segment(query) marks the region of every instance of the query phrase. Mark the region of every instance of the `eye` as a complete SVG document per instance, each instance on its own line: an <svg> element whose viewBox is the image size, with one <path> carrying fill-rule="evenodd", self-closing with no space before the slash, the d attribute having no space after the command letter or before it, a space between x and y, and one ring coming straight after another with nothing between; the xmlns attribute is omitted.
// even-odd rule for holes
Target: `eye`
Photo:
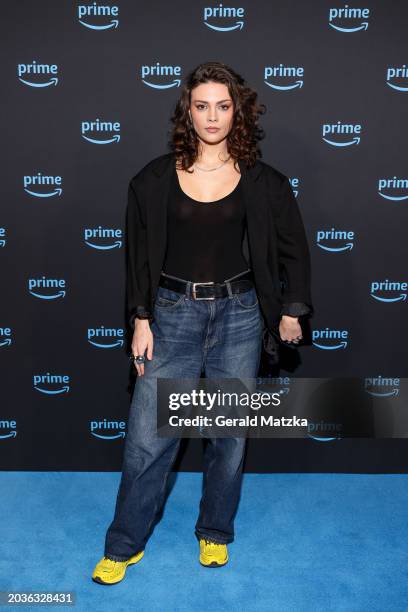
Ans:
<svg viewBox="0 0 408 612"><path fill-rule="evenodd" d="M196 107L199 111L207 105L201 104L200 103L196 105ZM221 105L221 108L226 111L231 107L228 105Z"/></svg>

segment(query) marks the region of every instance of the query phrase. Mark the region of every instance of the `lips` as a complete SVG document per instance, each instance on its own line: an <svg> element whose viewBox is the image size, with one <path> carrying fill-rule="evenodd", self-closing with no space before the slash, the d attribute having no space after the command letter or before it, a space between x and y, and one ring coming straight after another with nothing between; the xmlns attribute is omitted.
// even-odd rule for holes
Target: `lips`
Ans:
<svg viewBox="0 0 408 612"><path fill-rule="evenodd" d="M219 131L219 128L206 128L205 127L206 131L211 132L215 132Z"/></svg>

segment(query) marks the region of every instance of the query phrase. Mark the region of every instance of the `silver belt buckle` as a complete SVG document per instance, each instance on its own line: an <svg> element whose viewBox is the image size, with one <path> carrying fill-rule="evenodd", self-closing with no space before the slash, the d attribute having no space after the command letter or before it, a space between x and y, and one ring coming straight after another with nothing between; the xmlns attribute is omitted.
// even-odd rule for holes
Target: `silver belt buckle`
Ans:
<svg viewBox="0 0 408 612"><path fill-rule="evenodd" d="M214 300L215 298L215 296L211 297L196 297L196 291L195 287L198 285L213 285L216 283L214 282L193 282L192 287L192 291L193 299L196 300Z"/></svg>

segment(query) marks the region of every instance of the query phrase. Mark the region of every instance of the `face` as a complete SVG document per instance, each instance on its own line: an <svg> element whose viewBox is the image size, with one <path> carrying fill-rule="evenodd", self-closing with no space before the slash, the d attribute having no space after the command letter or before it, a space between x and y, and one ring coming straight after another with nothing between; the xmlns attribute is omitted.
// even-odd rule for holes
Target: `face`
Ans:
<svg viewBox="0 0 408 612"><path fill-rule="evenodd" d="M233 125L233 112L234 114L233 102L229 94L227 86L221 83L210 82L208 83L202 83L192 90L191 97L190 115L193 123L194 128L199 138L205 142L211 144L215 144L220 142L227 136ZM215 127L219 129L212 131L208 130L209 127Z"/></svg>

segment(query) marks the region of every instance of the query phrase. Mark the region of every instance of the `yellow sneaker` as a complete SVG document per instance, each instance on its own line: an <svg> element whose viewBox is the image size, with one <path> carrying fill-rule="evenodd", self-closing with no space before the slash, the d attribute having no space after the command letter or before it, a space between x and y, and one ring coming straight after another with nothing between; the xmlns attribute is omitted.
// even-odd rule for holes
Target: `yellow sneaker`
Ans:
<svg viewBox="0 0 408 612"><path fill-rule="evenodd" d="M227 545L219 543L206 539L200 539L200 555L199 560L202 565L206 567L219 567L225 565L228 561L228 556Z"/></svg>
<svg viewBox="0 0 408 612"><path fill-rule="evenodd" d="M92 575L92 579L96 582L102 584L107 584L109 585L119 583L125 576L127 566L134 564L141 560L145 551L141 551L126 561L114 561L104 556L97 564Z"/></svg>

